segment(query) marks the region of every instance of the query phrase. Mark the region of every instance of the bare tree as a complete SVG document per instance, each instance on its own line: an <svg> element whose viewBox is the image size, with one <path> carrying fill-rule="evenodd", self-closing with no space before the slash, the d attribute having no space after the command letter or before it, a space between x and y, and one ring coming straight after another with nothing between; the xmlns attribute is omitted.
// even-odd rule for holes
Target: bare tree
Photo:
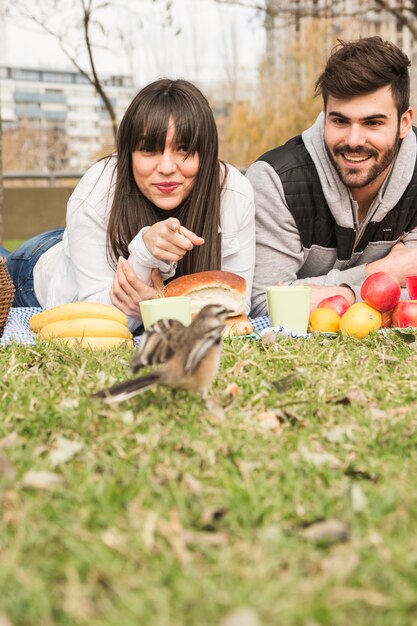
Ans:
<svg viewBox="0 0 417 626"><path fill-rule="evenodd" d="M352 0L348 1L344 0L213 0L217 3L233 5L252 9L257 17L261 19L266 35L266 60L273 68L277 57L275 49L276 38L275 34L278 29L284 29L296 25L304 18L312 18L336 20L340 18L350 19L355 18L359 20L365 17L377 18L385 13L393 16L398 24L409 31L414 42L417 43L417 0L411 0Z"/></svg>
<svg viewBox="0 0 417 626"><path fill-rule="evenodd" d="M65 0L44 0L40 3L35 3L30 0L5 0L8 15L19 19L27 24L35 25L42 31L57 41L63 53L80 74L88 80L102 100L111 122L114 139L116 138L118 122L112 102L106 91L106 84L97 67L97 55L105 50L120 54L120 47L128 47L129 43L125 41L124 28L127 18L136 22L138 31L144 24L140 12L140 5L156 3L158 0L136 0L132 2L128 0L74 0L73 4ZM159 0L161 10L159 14L161 20L168 24L171 24L171 0ZM120 19L123 12L125 17Z"/></svg>

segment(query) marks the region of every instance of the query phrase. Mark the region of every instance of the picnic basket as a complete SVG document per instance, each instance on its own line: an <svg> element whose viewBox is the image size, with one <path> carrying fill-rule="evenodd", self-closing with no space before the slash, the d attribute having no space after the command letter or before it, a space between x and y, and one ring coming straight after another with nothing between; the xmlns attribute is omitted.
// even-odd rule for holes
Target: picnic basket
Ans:
<svg viewBox="0 0 417 626"><path fill-rule="evenodd" d="M14 297L15 290L13 282L8 271L5 257L0 257L0 336L2 335Z"/></svg>

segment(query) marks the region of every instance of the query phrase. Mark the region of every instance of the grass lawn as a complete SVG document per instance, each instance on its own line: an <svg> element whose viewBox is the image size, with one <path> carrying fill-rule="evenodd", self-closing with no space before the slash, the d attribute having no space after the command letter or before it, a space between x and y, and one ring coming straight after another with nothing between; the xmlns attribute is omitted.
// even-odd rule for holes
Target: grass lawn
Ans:
<svg viewBox="0 0 417 626"><path fill-rule="evenodd" d="M88 398L92 392L129 375L130 349L91 354L53 345L15 346L0 349L0 498L0 622L17 626L271 626L417 626L417 354L414 336L392 333L361 340L324 337L279 341L268 347L258 341L237 339L225 341L221 371L211 391L217 405L207 409L197 395L163 389L150 391L114 408Z"/></svg>
<svg viewBox="0 0 417 626"><path fill-rule="evenodd" d="M19 245L25 241L23 240L4 240L3 245L3 247L7 250L11 252L15 250Z"/></svg>

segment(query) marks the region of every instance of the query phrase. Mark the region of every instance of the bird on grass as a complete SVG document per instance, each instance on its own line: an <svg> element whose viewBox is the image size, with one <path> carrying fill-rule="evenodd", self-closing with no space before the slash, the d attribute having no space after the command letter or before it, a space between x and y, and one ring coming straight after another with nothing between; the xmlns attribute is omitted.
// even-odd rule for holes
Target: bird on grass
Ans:
<svg viewBox="0 0 417 626"><path fill-rule="evenodd" d="M133 358L131 368L134 373L146 366L162 364L160 368L148 374L126 381L93 394L93 398L100 398L109 403L122 402L158 384L167 386L175 389L179 388L199 391L204 399L218 370L220 359L222 335L226 319L232 311L219 304L210 304L203 307L189 327L176 320L162 320L152 325L144 334Z"/></svg>

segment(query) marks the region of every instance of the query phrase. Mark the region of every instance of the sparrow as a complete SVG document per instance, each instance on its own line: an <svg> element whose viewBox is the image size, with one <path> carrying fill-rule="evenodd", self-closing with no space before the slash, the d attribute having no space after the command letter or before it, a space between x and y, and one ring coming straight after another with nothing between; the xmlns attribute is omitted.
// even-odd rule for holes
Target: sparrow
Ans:
<svg viewBox="0 0 417 626"><path fill-rule="evenodd" d="M121 383L93 394L92 398L100 398L109 403L122 402L158 384L177 389L198 390L204 399L208 390L217 373L220 361L222 337L226 319L232 312L220 304L210 304L203 307L189 326L184 326L180 321L169 319L159 321L152 325L142 336L140 344L136 349L131 366L133 374L146 366L162 364L160 368L152 372Z"/></svg>

